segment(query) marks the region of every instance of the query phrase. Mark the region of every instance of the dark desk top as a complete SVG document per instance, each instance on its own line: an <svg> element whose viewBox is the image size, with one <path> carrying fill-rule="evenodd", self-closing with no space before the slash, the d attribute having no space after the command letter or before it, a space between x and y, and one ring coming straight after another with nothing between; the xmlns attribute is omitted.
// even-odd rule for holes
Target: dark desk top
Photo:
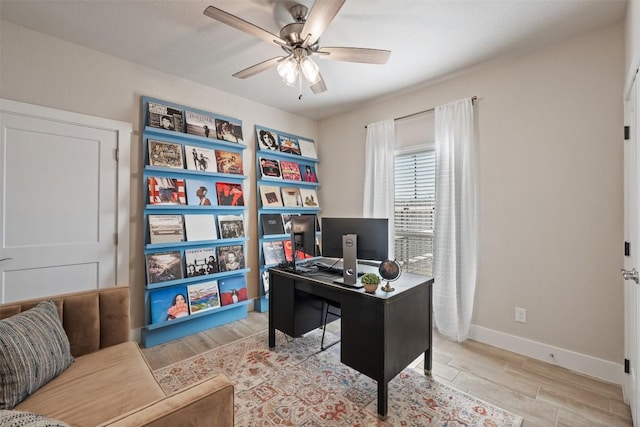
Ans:
<svg viewBox="0 0 640 427"><path fill-rule="evenodd" d="M391 300L404 294L410 294L411 289L428 282L429 287L433 282L433 278L426 276L403 272L397 280L389 282L395 290L390 292L385 292L380 289L387 283L383 279L375 293L369 293L365 292L364 288L356 288L346 285L332 282L343 276L335 274L320 270L316 272L295 272L287 268L279 268L275 267L270 269L279 274L285 275L297 280L303 279L308 282L313 283L320 284L327 287L333 291L355 293L361 293L373 298L377 298L383 300ZM378 273L378 267L371 265L358 263L358 271ZM335 260L325 258L317 260L330 265L334 264ZM336 267L342 268L342 264L337 262Z"/></svg>

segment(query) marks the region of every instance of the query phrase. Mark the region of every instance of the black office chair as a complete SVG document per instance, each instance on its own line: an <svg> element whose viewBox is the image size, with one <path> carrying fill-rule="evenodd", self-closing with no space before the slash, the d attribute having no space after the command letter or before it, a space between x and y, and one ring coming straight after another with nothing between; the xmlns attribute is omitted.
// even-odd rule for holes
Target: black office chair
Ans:
<svg viewBox="0 0 640 427"><path fill-rule="evenodd" d="M330 312L330 309L333 308L340 310L340 304L331 301L323 300L323 313L324 317L323 324L323 330L321 342L321 351L325 350L340 342L340 339L324 347L324 341L327 323L328 315L330 314L339 318L341 315L340 311L336 312Z"/></svg>

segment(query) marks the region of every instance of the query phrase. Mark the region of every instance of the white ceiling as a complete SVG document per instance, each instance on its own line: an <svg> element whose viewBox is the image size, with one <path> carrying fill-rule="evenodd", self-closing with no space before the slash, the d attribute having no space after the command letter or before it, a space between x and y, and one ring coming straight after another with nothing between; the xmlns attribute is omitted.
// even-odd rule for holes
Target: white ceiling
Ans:
<svg viewBox="0 0 640 427"><path fill-rule="evenodd" d="M264 60L284 54L281 48L206 17L202 11L211 4L276 34L283 25L292 21L287 7L295 2L287 0L22 0L0 0L0 19L96 50L181 77L270 106L314 119L321 119L352 108L363 102L429 82L504 55L520 53L623 20L628 0L348 0L320 39L320 46L361 47L392 50L388 64L374 65L332 61L315 56L329 91L315 95L305 87L300 101L297 89L284 86L274 68L245 80L235 79L232 74ZM299 0L310 8L313 0Z"/></svg>

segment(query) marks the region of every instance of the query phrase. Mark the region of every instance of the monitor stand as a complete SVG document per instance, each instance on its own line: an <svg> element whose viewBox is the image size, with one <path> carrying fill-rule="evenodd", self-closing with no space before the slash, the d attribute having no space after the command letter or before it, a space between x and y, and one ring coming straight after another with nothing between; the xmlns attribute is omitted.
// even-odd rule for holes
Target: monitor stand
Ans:
<svg viewBox="0 0 640 427"><path fill-rule="evenodd" d="M341 284L347 286L359 288L364 286L359 282L357 272L357 234L348 234L342 236L343 249L342 253L343 257L343 278L334 280L334 283Z"/></svg>

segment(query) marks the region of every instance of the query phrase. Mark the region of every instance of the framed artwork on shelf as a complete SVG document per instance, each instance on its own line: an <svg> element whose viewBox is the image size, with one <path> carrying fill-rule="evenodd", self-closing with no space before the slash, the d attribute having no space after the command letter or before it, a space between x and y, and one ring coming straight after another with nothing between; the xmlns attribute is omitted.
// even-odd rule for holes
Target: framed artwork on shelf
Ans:
<svg viewBox="0 0 640 427"><path fill-rule="evenodd" d="M242 184L237 183L221 182L217 182L216 185L217 198L219 206L244 206L244 201Z"/></svg>
<svg viewBox="0 0 640 427"><path fill-rule="evenodd" d="M148 161L150 166L164 167L178 169L184 169L184 161L182 149L182 145L181 144L169 142L152 139L148 139Z"/></svg>
<svg viewBox="0 0 640 427"><path fill-rule="evenodd" d="M289 136L279 134L279 144L281 152L286 153L297 155L301 155L300 147L297 139Z"/></svg>
<svg viewBox="0 0 640 427"><path fill-rule="evenodd" d="M214 150L193 146L185 145L185 152L186 160L185 162L188 170L207 172L217 172L217 164Z"/></svg>
<svg viewBox="0 0 640 427"><path fill-rule="evenodd" d="M148 178L149 204L156 205L186 205L186 200L185 183L184 179L170 178L152 176Z"/></svg>
<svg viewBox="0 0 640 427"><path fill-rule="evenodd" d="M155 324L188 316L190 314L187 302L187 290L185 286L175 286L171 287L154 290L150 293L151 324Z"/></svg>
<svg viewBox="0 0 640 427"><path fill-rule="evenodd" d="M181 214L170 214L166 215L156 214L151 214L147 216L149 229L149 240L151 244L173 243L185 241L184 226L183 218Z"/></svg>
<svg viewBox="0 0 640 427"><path fill-rule="evenodd" d="M278 138L275 133L265 129L260 129L256 128L256 135L259 149L262 150L277 151L281 151L278 143Z"/></svg>
<svg viewBox="0 0 640 427"><path fill-rule="evenodd" d="M208 138L216 139L215 124L215 119L213 115L200 113L187 110L185 111L186 133Z"/></svg>
<svg viewBox="0 0 640 427"><path fill-rule="evenodd" d="M217 118L215 119L216 127L216 135L217 139L232 142L243 143L243 138L241 122L234 122L229 120Z"/></svg>
<svg viewBox="0 0 640 427"><path fill-rule="evenodd" d="M218 267L216 249L212 247L210 248L186 249L185 252L186 274L188 278L213 274L218 273Z"/></svg>
<svg viewBox="0 0 640 427"><path fill-rule="evenodd" d="M148 102L148 124L150 127L179 132L183 132L183 110L178 109L154 102Z"/></svg>
<svg viewBox="0 0 640 427"><path fill-rule="evenodd" d="M220 291L221 303L224 306L237 303L241 301L247 300L246 277L237 276L236 277L220 279L218 282Z"/></svg>
<svg viewBox="0 0 640 427"><path fill-rule="evenodd" d="M221 173L234 174L243 174L243 162L241 153L232 152L221 150L215 150L216 159L217 165L217 171Z"/></svg>
<svg viewBox="0 0 640 427"><path fill-rule="evenodd" d="M181 255L180 251L169 251L167 252L152 253L146 255L146 261L147 283L152 284L184 278Z"/></svg>
<svg viewBox="0 0 640 427"><path fill-rule="evenodd" d="M190 313L193 314L221 307L220 294L218 286L218 282L214 280L208 282L193 284L187 286L188 301Z"/></svg>

